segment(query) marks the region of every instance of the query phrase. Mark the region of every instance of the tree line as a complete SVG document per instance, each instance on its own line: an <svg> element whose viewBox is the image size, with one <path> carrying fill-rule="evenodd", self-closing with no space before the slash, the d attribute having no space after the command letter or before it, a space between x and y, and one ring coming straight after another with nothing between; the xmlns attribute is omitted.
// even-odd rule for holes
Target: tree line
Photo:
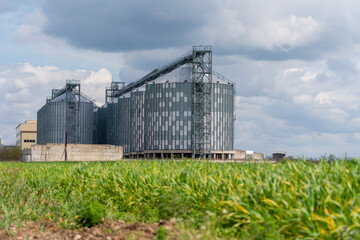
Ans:
<svg viewBox="0 0 360 240"><path fill-rule="evenodd" d="M0 146L0 161L20 161L21 159L21 150L20 146Z"/></svg>

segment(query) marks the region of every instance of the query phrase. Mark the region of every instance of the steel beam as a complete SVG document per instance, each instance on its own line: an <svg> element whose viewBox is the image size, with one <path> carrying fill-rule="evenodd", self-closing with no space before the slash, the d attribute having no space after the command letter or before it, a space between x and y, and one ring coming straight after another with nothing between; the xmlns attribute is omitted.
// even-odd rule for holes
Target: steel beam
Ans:
<svg viewBox="0 0 360 240"><path fill-rule="evenodd" d="M188 63L192 62L193 56L192 51L191 51L176 59L166 64L155 69L143 77L138 80L127 85L123 88L117 91L116 91L110 95L112 98L119 97L135 89L140 87L148 82L152 81L161 76L164 75L185 64Z"/></svg>

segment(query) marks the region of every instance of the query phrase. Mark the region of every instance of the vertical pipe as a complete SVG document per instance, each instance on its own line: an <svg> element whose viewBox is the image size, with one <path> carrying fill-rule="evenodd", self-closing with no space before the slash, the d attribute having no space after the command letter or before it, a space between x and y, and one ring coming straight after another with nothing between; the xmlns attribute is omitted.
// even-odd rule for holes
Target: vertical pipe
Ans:
<svg viewBox="0 0 360 240"><path fill-rule="evenodd" d="M65 161L67 161L67 131L65 131Z"/></svg>

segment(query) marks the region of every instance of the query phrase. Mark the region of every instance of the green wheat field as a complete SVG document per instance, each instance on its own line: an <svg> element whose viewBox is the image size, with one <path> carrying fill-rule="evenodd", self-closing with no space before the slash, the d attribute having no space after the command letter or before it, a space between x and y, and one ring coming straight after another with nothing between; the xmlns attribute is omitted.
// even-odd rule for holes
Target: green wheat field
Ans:
<svg viewBox="0 0 360 240"><path fill-rule="evenodd" d="M96 217L105 220L121 219L127 222L158 222L162 219L174 221L186 231L207 232L211 238L242 239L360 239L360 160L345 161L339 159L331 163L323 161L316 164L303 161L273 164L235 163L217 164L199 161L133 161L99 162L15 163L0 163L0 229L7 229L14 224L20 225L28 221L53 221L65 228L75 229L84 226L90 226L97 223ZM94 208L95 216L84 210Z"/></svg>

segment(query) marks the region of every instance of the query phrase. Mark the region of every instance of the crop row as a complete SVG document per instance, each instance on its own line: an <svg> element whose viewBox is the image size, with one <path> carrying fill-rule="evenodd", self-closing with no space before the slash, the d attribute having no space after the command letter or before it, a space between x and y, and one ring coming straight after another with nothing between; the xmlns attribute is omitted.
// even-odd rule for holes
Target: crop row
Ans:
<svg viewBox="0 0 360 240"><path fill-rule="evenodd" d="M99 163L0 163L0 227L6 228L12 223L21 223L27 221L51 220L69 228L79 227L79 210L90 202L98 202L106 209L104 217L111 219L122 219L129 221L155 222L161 219L175 219L189 228L198 229L206 225L220 237L248 238L306 238L331 239L360 237L360 161L346 161L338 160L332 163L322 162L315 164L300 162L293 162L277 164L240 164L234 163L220 164L192 161L177 162L169 161L147 161L129 162L123 161Z"/></svg>

